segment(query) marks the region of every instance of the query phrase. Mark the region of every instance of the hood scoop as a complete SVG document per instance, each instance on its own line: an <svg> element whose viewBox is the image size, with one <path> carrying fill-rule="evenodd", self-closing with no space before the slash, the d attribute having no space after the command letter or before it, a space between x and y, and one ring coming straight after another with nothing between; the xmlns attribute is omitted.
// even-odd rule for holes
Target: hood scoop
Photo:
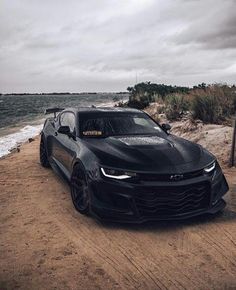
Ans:
<svg viewBox="0 0 236 290"><path fill-rule="evenodd" d="M165 139L157 136L131 136L127 137L116 137L115 139L129 146L142 147L147 147L148 150L150 147L163 146L173 147L173 144Z"/></svg>

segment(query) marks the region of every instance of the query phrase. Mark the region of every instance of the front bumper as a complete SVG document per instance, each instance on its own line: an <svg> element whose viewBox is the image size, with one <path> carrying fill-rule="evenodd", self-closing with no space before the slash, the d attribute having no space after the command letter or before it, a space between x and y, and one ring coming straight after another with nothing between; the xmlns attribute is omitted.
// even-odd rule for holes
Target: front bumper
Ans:
<svg viewBox="0 0 236 290"><path fill-rule="evenodd" d="M199 215L206 214L214 214L224 208L226 204L222 197L228 190L228 185L224 176L221 171L213 180L209 177L203 176L186 180L172 182L145 182L135 183L124 181L114 180L107 178L101 178L90 181L91 191L91 213L99 219L110 221L122 222L141 223L146 221L159 220L172 220L185 219Z"/></svg>

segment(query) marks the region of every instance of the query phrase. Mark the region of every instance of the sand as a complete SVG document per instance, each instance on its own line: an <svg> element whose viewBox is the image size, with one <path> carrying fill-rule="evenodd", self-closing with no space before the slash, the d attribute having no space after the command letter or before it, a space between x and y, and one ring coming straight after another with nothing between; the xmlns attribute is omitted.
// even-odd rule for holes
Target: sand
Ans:
<svg viewBox="0 0 236 290"><path fill-rule="evenodd" d="M74 209L71 200L68 186L59 179L52 170L43 168L39 164L38 156L39 138L22 146L20 152L15 152L0 160L0 289L131 289L236 289L236 169L225 169L225 173L230 185L230 192L226 198L228 205L224 212L214 217L207 216L179 222L160 222L137 225L105 224L81 215Z"/></svg>

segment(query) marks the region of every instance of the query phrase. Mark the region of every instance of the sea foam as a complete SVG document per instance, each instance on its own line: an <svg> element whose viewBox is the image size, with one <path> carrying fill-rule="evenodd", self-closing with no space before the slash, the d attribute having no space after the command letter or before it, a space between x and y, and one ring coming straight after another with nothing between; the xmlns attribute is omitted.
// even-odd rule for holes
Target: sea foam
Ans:
<svg viewBox="0 0 236 290"><path fill-rule="evenodd" d="M0 137L0 157L1 157L10 153L10 150L18 146L18 144L20 144L27 141L28 139L33 137L39 134L43 127L43 124L42 124L34 126L28 125L19 130L18 132L9 134L4 136Z"/></svg>

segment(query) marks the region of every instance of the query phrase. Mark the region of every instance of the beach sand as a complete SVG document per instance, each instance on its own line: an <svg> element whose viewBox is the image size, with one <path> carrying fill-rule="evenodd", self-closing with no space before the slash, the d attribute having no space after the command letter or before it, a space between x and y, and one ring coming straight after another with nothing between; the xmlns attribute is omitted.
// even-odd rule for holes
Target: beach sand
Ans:
<svg viewBox="0 0 236 290"><path fill-rule="evenodd" d="M33 142L22 145L19 153L13 153L0 160L0 289L131 289L236 289L236 169L224 169L230 186L230 192L226 198L228 205L224 212L214 217L204 217L178 222L163 222L138 225L103 224L91 218L80 215L73 207L70 197L69 187L58 178L52 170L40 167L38 158L39 136Z"/></svg>

